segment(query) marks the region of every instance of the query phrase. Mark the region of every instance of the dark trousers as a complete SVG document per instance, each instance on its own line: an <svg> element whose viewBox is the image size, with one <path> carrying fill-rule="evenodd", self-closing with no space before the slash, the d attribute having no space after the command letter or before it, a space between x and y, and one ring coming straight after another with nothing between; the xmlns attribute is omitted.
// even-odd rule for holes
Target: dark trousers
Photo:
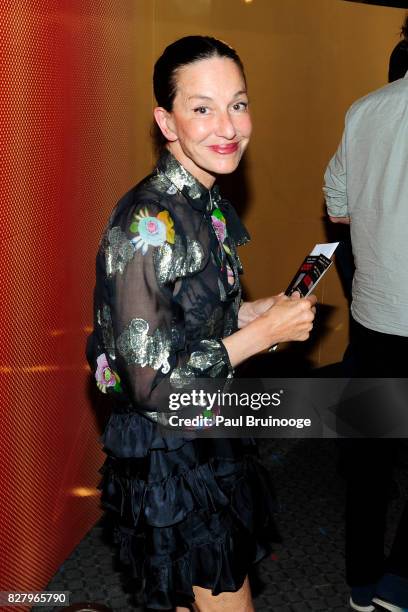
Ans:
<svg viewBox="0 0 408 612"><path fill-rule="evenodd" d="M395 462L399 445L406 445L406 440L371 438L341 440L341 458L347 481L346 506L346 575L349 586L358 586L377 582L385 572L408 578L408 501L405 505L397 530L391 552L386 561L384 557L384 539L386 524L386 519ZM364 327L353 320L351 332L351 351L353 359L354 377L368 378L379 377L408 378L408 338L375 332Z"/></svg>

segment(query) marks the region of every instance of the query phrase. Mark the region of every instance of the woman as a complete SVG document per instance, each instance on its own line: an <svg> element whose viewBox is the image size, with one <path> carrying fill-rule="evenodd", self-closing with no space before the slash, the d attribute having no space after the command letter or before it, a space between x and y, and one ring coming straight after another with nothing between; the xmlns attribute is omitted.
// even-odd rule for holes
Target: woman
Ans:
<svg viewBox="0 0 408 612"><path fill-rule="evenodd" d="M220 196L214 184L216 175L234 172L249 141L251 126L243 65L233 48L210 37L190 36L169 45L155 65L154 88L158 105L153 114L167 145L154 172L121 199L111 217L98 254L95 299L95 328L88 345L88 357L100 388L116 397L113 412L103 435L104 449L108 455L102 470L102 503L117 515L117 536L123 561L131 564L135 575L143 580L145 605L152 609L192 609L208 612L215 610L247 612L253 610L247 575L250 566L268 553L275 533L272 517L273 503L266 471L257 463L255 443L249 440L221 440L162 437L157 429L158 410L170 393L197 378L232 377L234 367L249 357L279 342L306 339L312 327L315 298L277 296L242 305L239 278L241 270L235 247L248 241L248 235L230 204Z"/></svg>

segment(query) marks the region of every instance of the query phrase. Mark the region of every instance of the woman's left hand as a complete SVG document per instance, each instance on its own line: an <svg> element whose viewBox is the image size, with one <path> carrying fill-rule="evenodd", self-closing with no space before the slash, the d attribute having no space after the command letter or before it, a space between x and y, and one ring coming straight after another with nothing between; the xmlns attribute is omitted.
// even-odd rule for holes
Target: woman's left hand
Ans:
<svg viewBox="0 0 408 612"><path fill-rule="evenodd" d="M271 297L262 298L252 302L243 302L238 313L238 328L240 329L244 327L248 324L267 311L275 302L276 296L269 296Z"/></svg>

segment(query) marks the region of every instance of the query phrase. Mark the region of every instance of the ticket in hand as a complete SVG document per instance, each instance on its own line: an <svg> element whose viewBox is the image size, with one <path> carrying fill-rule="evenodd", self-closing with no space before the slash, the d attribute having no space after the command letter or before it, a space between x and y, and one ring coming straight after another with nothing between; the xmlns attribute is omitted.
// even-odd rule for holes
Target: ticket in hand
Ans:
<svg viewBox="0 0 408 612"><path fill-rule="evenodd" d="M339 242L332 243L316 244L309 255L305 259L296 273L285 292L285 295L290 296L296 291L300 292L301 297L307 297L317 285L326 272L333 263L331 259L339 243ZM270 352L276 350L278 346L277 344L268 349Z"/></svg>
<svg viewBox="0 0 408 612"><path fill-rule="evenodd" d="M290 296L294 291L298 291L303 298L311 293L333 262L331 258L335 251L339 243L333 243L317 244L303 262L286 290L284 294Z"/></svg>

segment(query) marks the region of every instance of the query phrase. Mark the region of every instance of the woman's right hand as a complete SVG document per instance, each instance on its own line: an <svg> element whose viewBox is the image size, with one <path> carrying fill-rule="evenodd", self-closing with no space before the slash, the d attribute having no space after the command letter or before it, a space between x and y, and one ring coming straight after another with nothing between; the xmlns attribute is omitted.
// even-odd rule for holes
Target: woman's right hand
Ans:
<svg viewBox="0 0 408 612"><path fill-rule="evenodd" d="M273 305L255 321L251 325L257 325L260 333L260 338L264 338L262 350L280 342L295 341L302 341L307 340L313 327L313 323L315 316L315 306L317 299L314 294L302 299L297 291L290 297L283 295L275 296Z"/></svg>
<svg viewBox="0 0 408 612"><path fill-rule="evenodd" d="M228 353L233 368L248 358L269 348L281 342L294 341L303 341L308 338L312 329L315 312L316 297L312 295L301 299L299 293L295 293L289 297L282 294L273 297L273 302L271 307L233 334L223 339L223 343Z"/></svg>

